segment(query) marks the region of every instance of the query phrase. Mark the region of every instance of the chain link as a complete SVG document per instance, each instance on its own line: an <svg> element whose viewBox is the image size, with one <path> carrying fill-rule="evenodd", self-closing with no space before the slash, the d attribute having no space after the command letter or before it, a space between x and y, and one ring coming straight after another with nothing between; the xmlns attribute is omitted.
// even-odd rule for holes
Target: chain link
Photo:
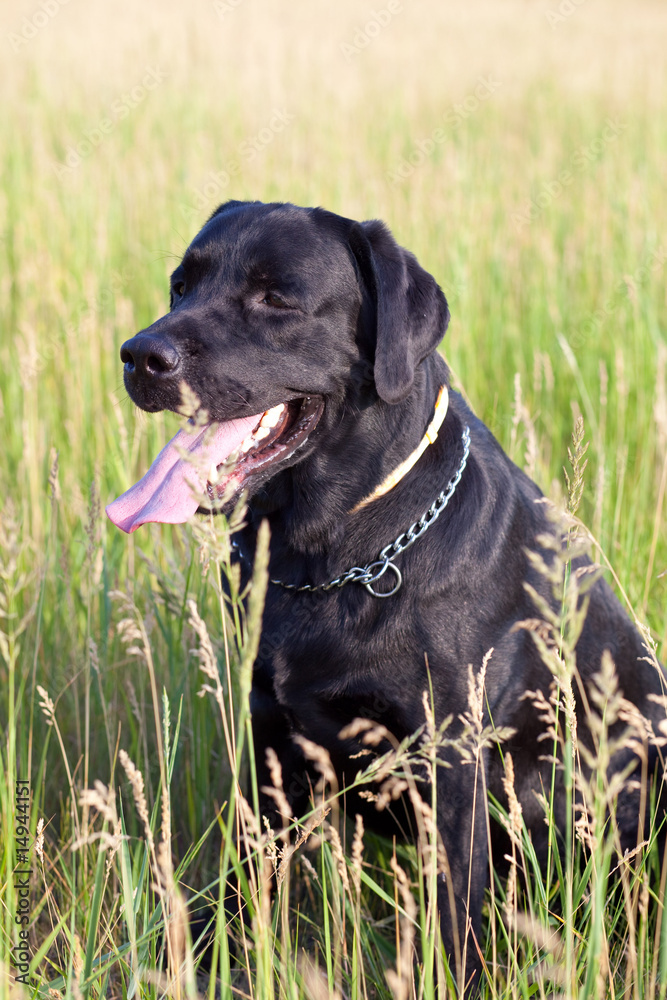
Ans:
<svg viewBox="0 0 667 1000"><path fill-rule="evenodd" d="M272 578L271 583L295 592L327 592L335 588L340 588L350 583L355 582L365 586L369 593L376 597L383 598L390 597L398 591L402 584L402 575L393 560L417 541L437 519L447 506L460 481L468 461L470 445L470 431L467 424L462 434L463 454L460 465L452 479L424 514L394 541L383 548L377 559L364 567L353 567L343 574L327 583L318 585L308 584L299 585ZM388 570L392 571L396 578L393 588L385 592L376 592L372 587ZM233 540L232 545L243 558L237 543Z"/></svg>

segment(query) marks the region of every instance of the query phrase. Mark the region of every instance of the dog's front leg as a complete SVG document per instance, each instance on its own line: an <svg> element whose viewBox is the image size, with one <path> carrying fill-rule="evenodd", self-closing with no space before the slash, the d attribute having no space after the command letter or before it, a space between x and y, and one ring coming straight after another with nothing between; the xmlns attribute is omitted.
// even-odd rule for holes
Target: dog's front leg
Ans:
<svg viewBox="0 0 667 1000"><path fill-rule="evenodd" d="M473 996L479 984L481 965L480 951L482 947L481 934L484 893L488 878L488 855L485 787L481 777L484 755L480 754L479 767L474 763L457 764L447 771L438 789L438 830L444 851L439 859L438 886L437 895L443 944L452 974L456 976L461 995Z"/></svg>
<svg viewBox="0 0 667 1000"><path fill-rule="evenodd" d="M311 789L316 784L317 776L311 773L302 752L293 739L289 721L274 694L270 677L261 667L255 670L250 702L255 766L255 780L258 794L259 816L249 821L254 828L234 838L236 861L227 873L224 901L226 923L238 933L244 933L250 926L258 905L260 888L272 896L275 888L273 874L268 879L257 856L257 840L266 833L267 826L277 835L289 820L284 813L284 802L292 815L298 816L307 811ZM245 788L246 800L253 801L252 787Z"/></svg>

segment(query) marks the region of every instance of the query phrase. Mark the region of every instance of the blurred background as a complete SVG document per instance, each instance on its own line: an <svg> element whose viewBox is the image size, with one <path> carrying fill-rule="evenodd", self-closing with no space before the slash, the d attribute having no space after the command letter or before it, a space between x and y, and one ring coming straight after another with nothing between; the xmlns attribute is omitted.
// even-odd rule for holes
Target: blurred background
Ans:
<svg viewBox="0 0 667 1000"><path fill-rule="evenodd" d="M222 765L210 705L194 697L200 682L183 619L184 599L193 592L204 609L209 598L188 527L146 526L129 539L105 521L102 507L136 480L178 425L174 416L137 413L123 389L119 345L168 308L168 275L208 215L227 198L290 201L327 208L355 219L381 218L442 285L453 315L443 349L458 385L515 460L556 500L564 491L563 469L576 416L583 415L589 445L582 514L640 620L648 624L664 660L667 638L667 386L667 76L667 4L658 0L465 0L376 0L375 4L305 0L86 1L22 0L0 5L2 111L0 162L0 402L4 440L0 462L0 557L7 642L0 663L2 722L8 724L7 760L33 772L36 800L55 841L67 842L72 790L98 777L108 782L117 736L150 771L154 759L145 727L146 674L118 643L111 589L137 594L154 630L158 681L184 710L180 770L182 843L192 842L210 820ZM49 692L63 738L59 748L38 704L36 683Z"/></svg>
<svg viewBox="0 0 667 1000"><path fill-rule="evenodd" d="M656 0L627 5L613 0L510 0L443 4L424 0L377 4L232 0L140 4L46 0L2 5L3 58L1 68L4 101L0 217L2 268L2 399L9 432L2 466L7 495L35 498L43 491L50 447L59 449L68 516L82 516L95 467L104 501L146 464L164 419L136 414L122 390L119 343L165 310L168 273L212 210L228 197L318 204L357 219L381 217L437 278L451 302L453 321L445 343L446 356L477 410L519 458L527 430L514 403L518 387L537 436L531 460L545 490L559 477L572 420L571 400L583 411L591 441L587 518L607 549L618 547L624 577L645 609L654 595L664 607L667 583L644 579L661 481L664 427L654 421L658 375L665 369L665 54L667 7ZM32 501L26 513L34 541L42 540L44 512ZM130 463L120 437L131 437ZM632 510L645 503L641 524Z"/></svg>

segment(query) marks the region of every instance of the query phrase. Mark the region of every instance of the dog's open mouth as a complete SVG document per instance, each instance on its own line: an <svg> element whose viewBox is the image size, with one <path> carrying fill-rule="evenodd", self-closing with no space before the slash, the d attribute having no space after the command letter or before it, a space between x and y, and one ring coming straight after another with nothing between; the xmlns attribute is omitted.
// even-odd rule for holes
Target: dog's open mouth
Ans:
<svg viewBox="0 0 667 1000"><path fill-rule="evenodd" d="M281 465L302 446L319 421L325 403L320 396L306 396L271 408L259 414L191 430L182 430L165 446L142 479L105 509L113 523L129 534L146 522L183 523L198 511L218 510L234 499L252 476L269 473L272 467Z"/></svg>
<svg viewBox="0 0 667 1000"><path fill-rule="evenodd" d="M247 478L281 463L290 456L303 444L318 422L323 410L323 402L320 397L309 396L287 403L280 404L264 412L254 430L244 438L238 450L238 456L229 469L227 461L218 464L207 482L206 487L211 509L219 509L221 501L230 494L230 486L234 485L233 494L241 490Z"/></svg>

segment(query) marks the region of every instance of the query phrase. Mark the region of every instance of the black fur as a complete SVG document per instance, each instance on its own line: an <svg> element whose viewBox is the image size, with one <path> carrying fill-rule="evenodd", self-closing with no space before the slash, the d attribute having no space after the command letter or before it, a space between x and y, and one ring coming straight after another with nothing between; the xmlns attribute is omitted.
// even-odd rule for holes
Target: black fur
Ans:
<svg viewBox="0 0 667 1000"><path fill-rule="evenodd" d="M543 727L532 704L521 697L527 689L548 690L551 679L528 632L514 625L538 614L523 585L527 581L547 597L544 579L531 567L525 552L548 527L539 489L510 461L491 434L454 391L440 436L392 492L357 513L348 512L416 447L430 421L439 387L449 382L447 366L436 350L445 332L450 315L441 289L379 221L358 224L320 209L301 209L291 205L230 202L218 209L192 243L172 279L173 310L129 343L151 338L158 365L126 373L127 390L138 405L151 411L179 407L179 381L186 380L214 421L246 416L311 393L324 397L324 415L302 449L283 466L249 481L250 521L241 538L242 549L251 558L258 526L265 517L271 526L271 576L295 583L324 583L353 566L365 566L427 509L460 464L462 428L468 423L472 441L467 467L446 512L398 561L404 584L394 598L376 599L357 583L320 595L296 594L270 584L265 606L262 642L255 670L253 712L258 761L272 744L282 757L286 790L298 808L307 799L306 766L290 736L297 732L328 748L342 781L352 778L359 764L348 758L361 744L338 739L341 728L360 714L378 720L400 739L424 724L422 694L432 681L436 720L451 714L453 736L468 705L467 665L479 668L485 653L493 646L486 682L487 709L496 726L511 726L516 732L507 745L514 758L516 786L538 855L547 855L547 830L536 794L552 775L538 739ZM461 940L465 933L465 900L470 882L469 921L474 936L480 937L483 898L489 875L483 808L473 817L475 769L452 754L438 784L438 827L447 852ZM592 586L588 616L576 653L584 690L599 667L603 649L611 650L624 694L654 721L665 714L647 696L662 693L663 677L646 660L641 638L604 581ZM618 809L624 843L635 844L639 819L638 796L627 792ZM500 754L485 751L486 783L496 797L504 800ZM446 886L440 880L439 899L444 941L451 955L454 937ZM362 810L367 822L387 828L388 814L348 801L348 811ZM474 943L468 946L468 976L480 968ZM280 293L284 309L266 301L267 292ZM557 815L563 816L563 788L556 792ZM472 866L468 864L474 827Z"/></svg>

